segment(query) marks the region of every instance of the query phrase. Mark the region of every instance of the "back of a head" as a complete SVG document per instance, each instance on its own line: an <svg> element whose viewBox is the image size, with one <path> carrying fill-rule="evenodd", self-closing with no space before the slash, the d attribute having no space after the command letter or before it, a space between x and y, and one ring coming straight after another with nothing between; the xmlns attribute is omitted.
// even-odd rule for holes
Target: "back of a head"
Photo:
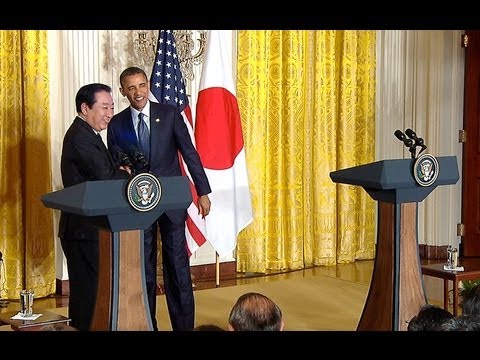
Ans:
<svg viewBox="0 0 480 360"><path fill-rule="evenodd" d="M283 324L282 313L279 307L269 298L259 293L247 293L239 297L232 309L229 318L229 324L231 329L235 331L279 331L283 330Z"/></svg>
<svg viewBox="0 0 480 360"><path fill-rule="evenodd" d="M442 324L454 317L451 313L444 309L433 305L428 304L423 306L416 316L415 316L409 321L407 329L409 331L440 331Z"/></svg>
<svg viewBox="0 0 480 360"><path fill-rule="evenodd" d="M462 291L462 305L461 303L462 310L462 314L467 315L471 315L480 316L480 285L475 285L469 289Z"/></svg>
<svg viewBox="0 0 480 360"><path fill-rule="evenodd" d="M201 324L203 325L199 325L193 329L195 330L193 331L225 331L225 329L221 328L221 327L214 324Z"/></svg>
<svg viewBox="0 0 480 360"><path fill-rule="evenodd" d="M448 320L442 325L441 330L444 331L480 331L480 317L478 316L464 315L460 315Z"/></svg>

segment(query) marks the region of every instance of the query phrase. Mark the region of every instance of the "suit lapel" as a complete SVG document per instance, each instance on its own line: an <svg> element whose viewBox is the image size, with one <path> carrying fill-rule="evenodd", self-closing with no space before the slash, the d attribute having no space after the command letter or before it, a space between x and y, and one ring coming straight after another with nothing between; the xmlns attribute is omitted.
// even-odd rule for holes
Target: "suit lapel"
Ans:
<svg viewBox="0 0 480 360"><path fill-rule="evenodd" d="M151 142L151 148L155 147L158 140L161 139L160 129L160 125L162 120L162 115L158 107L151 103L150 110L150 120Z"/></svg>
<svg viewBox="0 0 480 360"><path fill-rule="evenodd" d="M110 163L112 167L115 167L115 163L111 155L102 139L100 134L94 134L95 137L101 148L108 158Z"/></svg>
<svg viewBox="0 0 480 360"><path fill-rule="evenodd" d="M82 128L84 128L86 133L96 141L98 145L106 155L107 156L112 167L114 166L114 162L112 157L105 144L102 139L100 134L97 135L88 123L81 119L81 118L78 117L74 120L77 121Z"/></svg>

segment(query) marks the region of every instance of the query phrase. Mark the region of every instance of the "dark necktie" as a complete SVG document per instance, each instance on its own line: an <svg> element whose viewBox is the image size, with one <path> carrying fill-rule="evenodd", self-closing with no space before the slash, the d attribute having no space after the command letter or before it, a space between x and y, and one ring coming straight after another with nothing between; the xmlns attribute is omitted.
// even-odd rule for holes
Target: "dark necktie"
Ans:
<svg viewBox="0 0 480 360"><path fill-rule="evenodd" d="M148 128L144 120L143 119L144 115L143 113L139 113L138 118L139 116L138 129L138 135L139 143L141 150L145 156L145 157L148 161L149 158L150 146L150 136Z"/></svg>

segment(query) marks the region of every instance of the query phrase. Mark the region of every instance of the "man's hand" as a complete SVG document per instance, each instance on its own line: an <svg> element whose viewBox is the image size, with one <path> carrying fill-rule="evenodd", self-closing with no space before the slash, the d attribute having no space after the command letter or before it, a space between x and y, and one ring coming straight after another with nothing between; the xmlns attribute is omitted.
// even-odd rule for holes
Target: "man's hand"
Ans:
<svg viewBox="0 0 480 360"><path fill-rule="evenodd" d="M130 176L132 173L132 172L129 166L127 166L123 165L125 166L120 166L119 169L122 170L126 171Z"/></svg>
<svg viewBox="0 0 480 360"><path fill-rule="evenodd" d="M211 203L209 198L208 195L203 195L199 197L198 201L198 205L199 211L198 213L202 215L202 218L204 218L208 215L210 211Z"/></svg>

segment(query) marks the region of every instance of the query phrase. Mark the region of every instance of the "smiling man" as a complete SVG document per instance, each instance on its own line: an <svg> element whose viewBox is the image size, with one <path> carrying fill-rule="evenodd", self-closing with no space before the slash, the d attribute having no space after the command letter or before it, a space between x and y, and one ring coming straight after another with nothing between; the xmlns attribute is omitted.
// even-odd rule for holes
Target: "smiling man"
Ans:
<svg viewBox="0 0 480 360"><path fill-rule="evenodd" d="M75 99L77 115L64 136L61 160L61 174L64 187L68 187L87 181L129 178L129 170L116 165L100 136L99 132L106 129L113 115L114 105L110 87L103 84L96 83L83 86L78 91ZM59 226L59 236L66 259L69 278L69 317L71 321L70 325L80 330L89 330L96 299L98 270L98 229L92 223L91 218L68 213L62 211Z"/></svg>
<svg viewBox="0 0 480 360"><path fill-rule="evenodd" d="M137 67L129 67L120 74L120 93L129 100L130 106L114 116L107 130L107 140L109 149L119 148L131 154L141 151L149 163L145 170L157 177L182 175L179 159L180 152L192 177L198 196L198 207L202 216L207 216L210 210L210 202L208 194L212 191L199 156L191 140L189 132L177 107L148 101L149 83L145 72ZM156 290L157 246L157 223L160 230L162 243L163 273L166 298L173 331L180 330L191 331L194 327L194 300L185 232L186 209L179 210L169 210L162 214L152 226L144 231L144 249L146 284L153 327L157 329L156 318Z"/></svg>

